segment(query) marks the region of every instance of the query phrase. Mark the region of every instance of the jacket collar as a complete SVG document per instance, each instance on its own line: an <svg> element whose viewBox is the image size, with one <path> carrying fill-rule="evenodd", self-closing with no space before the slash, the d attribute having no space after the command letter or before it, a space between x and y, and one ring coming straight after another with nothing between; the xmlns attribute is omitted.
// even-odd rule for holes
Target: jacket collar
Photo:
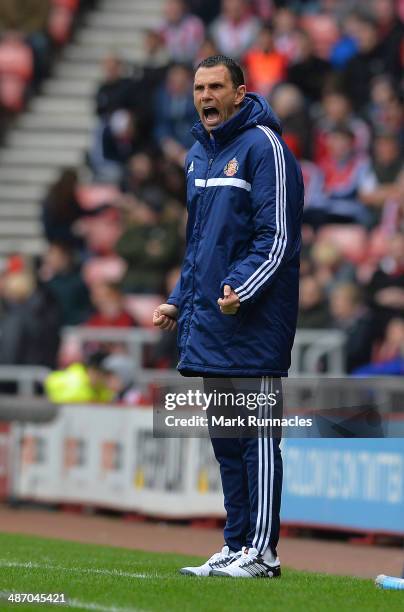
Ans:
<svg viewBox="0 0 404 612"><path fill-rule="evenodd" d="M251 99L246 99L241 107L230 119L213 129L210 136L200 120L194 125L191 131L193 135L207 150L211 151L218 147L224 146L228 142L233 139L236 135L245 129L257 124L257 121L248 121L251 114L251 108L253 104Z"/></svg>

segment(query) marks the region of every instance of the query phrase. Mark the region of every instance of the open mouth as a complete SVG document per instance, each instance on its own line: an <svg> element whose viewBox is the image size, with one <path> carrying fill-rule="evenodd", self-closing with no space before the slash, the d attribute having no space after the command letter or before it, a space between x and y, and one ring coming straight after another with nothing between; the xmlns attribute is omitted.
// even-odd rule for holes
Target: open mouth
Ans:
<svg viewBox="0 0 404 612"><path fill-rule="evenodd" d="M219 114L218 110L214 107L213 106L209 106L204 108L203 109L203 115L205 120L207 124L216 124L219 120Z"/></svg>

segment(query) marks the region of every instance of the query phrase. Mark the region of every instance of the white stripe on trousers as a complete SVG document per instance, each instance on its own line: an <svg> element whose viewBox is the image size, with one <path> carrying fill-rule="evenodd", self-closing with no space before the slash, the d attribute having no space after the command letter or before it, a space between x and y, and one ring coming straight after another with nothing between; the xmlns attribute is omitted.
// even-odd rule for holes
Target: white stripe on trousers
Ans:
<svg viewBox="0 0 404 612"><path fill-rule="evenodd" d="M268 438L267 426L259 427L257 432L258 454L258 509L256 526L256 530L253 542L253 547L257 549L260 553L264 553L267 548L271 533L272 525L273 492L274 472L274 452L271 426ZM268 399L269 388L268 377L263 377L261 384L261 388ZM264 418L272 418L272 408L269 404L269 417L265 409ZM271 376L271 394L273 391L273 379ZM262 418L262 408L259 409L259 418ZM268 444L269 448L270 465L268 466ZM268 486L268 467L270 471L269 482L269 489ZM266 402L266 407L268 406L268 402Z"/></svg>

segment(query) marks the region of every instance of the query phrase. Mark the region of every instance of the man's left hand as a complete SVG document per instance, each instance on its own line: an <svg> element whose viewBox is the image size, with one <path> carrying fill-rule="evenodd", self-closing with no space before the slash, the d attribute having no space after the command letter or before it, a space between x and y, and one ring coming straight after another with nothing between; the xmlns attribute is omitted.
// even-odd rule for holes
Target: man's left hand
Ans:
<svg viewBox="0 0 404 612"><path fill-rule="evenodd" d="M223 292L223 298L219 298L217 302L220 308L221 313L227 315L232 315L236 314L240 306L240 301L238 296L229 285L224 285Z"/></svg>

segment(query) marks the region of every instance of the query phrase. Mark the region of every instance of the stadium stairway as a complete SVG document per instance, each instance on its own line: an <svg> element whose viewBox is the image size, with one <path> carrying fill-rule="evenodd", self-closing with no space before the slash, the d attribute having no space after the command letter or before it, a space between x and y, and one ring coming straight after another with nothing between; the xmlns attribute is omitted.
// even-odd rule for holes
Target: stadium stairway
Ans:
<svg viewBox="0 0 404 612"><path fill-rule="evenodd" d="M93 98L101 73L100 63L103 57L112 51L131 63L141 62L143 54L142 45L142 30L159 24L163 0L100 0L94 9L85 14L72 40L64 49L54 67L51 77L44 81L40 93L31 100L26 111L18 118L15 125L8 133L0 152L0 259L13 251L31 255L40 254L45 247L40 220L40 204L49 186L57 177L62 168L68 166L79 167L83 162L85 152L90 143L92 131L96 121Z"/></svg>

